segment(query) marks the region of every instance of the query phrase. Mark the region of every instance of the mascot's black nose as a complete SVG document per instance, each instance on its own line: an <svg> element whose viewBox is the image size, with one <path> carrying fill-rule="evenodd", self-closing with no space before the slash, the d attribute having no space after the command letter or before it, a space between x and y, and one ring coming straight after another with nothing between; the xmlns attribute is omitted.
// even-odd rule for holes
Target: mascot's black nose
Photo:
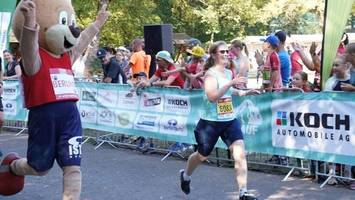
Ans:
<svg viewBox="0 0 355 200"><path fill-rule="evenodd" d="M69 28L72 34L75 38L78 38L80 35L80 29L78 27L74 27L72 24L70 27L69 25Z"/></svg>

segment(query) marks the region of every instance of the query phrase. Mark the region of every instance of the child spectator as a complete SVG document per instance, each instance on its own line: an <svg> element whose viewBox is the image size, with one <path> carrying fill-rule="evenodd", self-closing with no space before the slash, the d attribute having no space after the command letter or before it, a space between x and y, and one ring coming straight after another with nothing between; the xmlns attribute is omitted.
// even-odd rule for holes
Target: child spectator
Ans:
<svg viewBox="0 0 355 200"><path fill-rule="evenodd" d="M295 88L299 88L303 90L303 92L310 92L312 91L309 84L308 80L308 76L307 73L300 71L294 74L292 78L292 87Z"/></svg>
<svg viewBox="0 0 355 200"><path fill-rule="evenodd" d="M202 88L203 82L202 78L200 78L204 75L203 66L204 64L203 57L205 54L205 52L203 48L199 46L196 46L191 49L193 50L187 49L186 51L192 55L191 63L190 64L186 66L185 71L183 71L183 74L188 78L185 80L185 84L184 88L194 89L198 89Z"/></svg>
<svg viewBox="0 0 355 200"><path fill-rule="evenodd" d="M259 65L261 72L262 70L263 76L263 88L267 91L271 91L274 89L279 89L282 87L282 83L280 71L280 61L278 55L276 51L280 43L279 39L274 35L269 35L264 42L263 47L263 51L267 53L267 55L265 61L261 60L262 58L261 54L257 51L255 56Z"/></svg>
<svg viewBox="0 0 355 200"><path fill-rule="evenodd" d="M327 91L342 91L341 84L343 83L350 84L350 75L348 72L348 71L350 67L348 63L346 63L345 58L344 56L337 56L334 61L332 65L332 69L333 75L329 78L325 84L325 86L324 90Z"/></svg>

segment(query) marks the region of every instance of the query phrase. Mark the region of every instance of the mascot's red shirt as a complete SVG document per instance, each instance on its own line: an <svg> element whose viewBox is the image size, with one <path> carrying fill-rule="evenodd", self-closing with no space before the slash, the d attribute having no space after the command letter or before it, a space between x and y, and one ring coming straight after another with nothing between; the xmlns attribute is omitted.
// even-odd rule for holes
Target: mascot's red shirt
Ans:
<svg viewBox="0 0 355 200"><path fill-rule="evenodd" d="M60 58L56 58L52 56L47 52L40 48L39 50L39 54L42 62L39 70L34 76L29 76L23 73L22 77L24 94L25 100L25 107L29 108L42 105L48 103L63 101L77 101L78 97L76 89L72 70L71 69L72 66L70 57L68 53L64 53Z"/></svg>

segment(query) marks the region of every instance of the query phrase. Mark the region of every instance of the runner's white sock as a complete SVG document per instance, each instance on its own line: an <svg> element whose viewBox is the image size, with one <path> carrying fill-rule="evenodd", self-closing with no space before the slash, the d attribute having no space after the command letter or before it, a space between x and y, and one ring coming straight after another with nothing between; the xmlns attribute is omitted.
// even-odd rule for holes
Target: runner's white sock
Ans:
<svg viewBox="0 0 355 200"><path fill-rule="evenodd" d="M246 187L244 188L240 188L239 191L239 196L242 197L246 192L247 194L247 188Z"/></svg>
<svg viewBox="0 0 355 200"><path fill-rule="evenodd" d="M188 176L184 170L183 177L183 179L186 181L190 181L191 180L191 176Z"/></svg>

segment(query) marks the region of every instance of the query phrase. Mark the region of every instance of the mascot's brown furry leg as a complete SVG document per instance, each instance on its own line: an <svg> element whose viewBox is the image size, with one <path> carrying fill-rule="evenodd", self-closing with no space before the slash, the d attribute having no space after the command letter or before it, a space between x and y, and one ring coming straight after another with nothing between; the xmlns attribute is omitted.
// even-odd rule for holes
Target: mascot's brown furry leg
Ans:
<svg viewBox="0 0 355 200"><path fill-rule="evenodd" d="M78 200L80 199L81 187L81 171L79 166L70 166L66 167L63 167L63 200Z"/></svg>
<svg viewBox="0 0 355 200"><path fill-rule="evenodd" d="M50 170L43 172L38 172L32 168L32 167L28 165L27 160L26 158L20 158L22 159L15 160L15 161L11 163L11 171L15 174L19 176L30 175L38 176L42 176L46 175L49 171Z"/></svg>

